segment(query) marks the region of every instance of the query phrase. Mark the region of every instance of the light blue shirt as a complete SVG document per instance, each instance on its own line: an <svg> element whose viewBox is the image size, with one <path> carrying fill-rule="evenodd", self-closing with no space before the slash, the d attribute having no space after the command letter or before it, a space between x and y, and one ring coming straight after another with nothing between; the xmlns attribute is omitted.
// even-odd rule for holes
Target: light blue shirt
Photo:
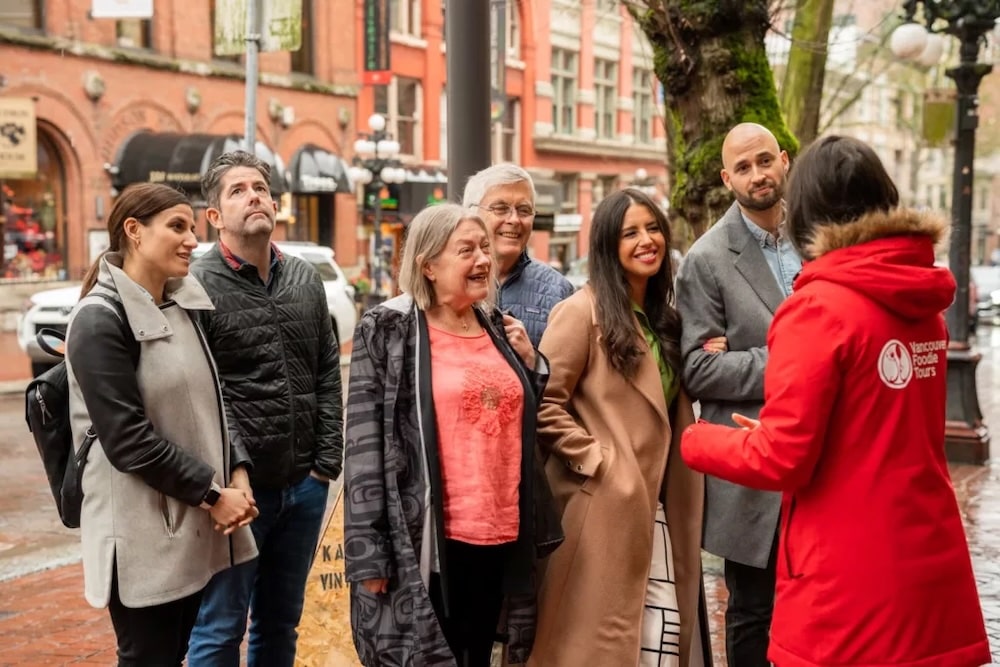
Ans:
<svg viewBox="0 0 1000 667"><path fill-rule="evenodd" d="M784 222L779 225L779 236L776 237L753 222L741 212L744 221L751 234L759 244L765 259L778 285L785 297L791 296L794 279L802 269L802 261L792 243L784 236Z"/></svg>

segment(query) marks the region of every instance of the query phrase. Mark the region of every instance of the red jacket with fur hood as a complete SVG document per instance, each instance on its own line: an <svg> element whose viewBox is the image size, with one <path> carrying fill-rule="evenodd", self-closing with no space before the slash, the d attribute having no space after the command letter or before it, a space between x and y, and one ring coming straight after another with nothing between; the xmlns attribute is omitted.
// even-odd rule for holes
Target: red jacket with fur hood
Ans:
<svg viewBox="0 0 1000 667"><path fill-rule="evenodd" d="M765 402L758 427L752 431L702 423L687 428L682 441L682 456L692 468L746 486L783 492L776 589L769 658L779 667L851 666L974 667L991 660L965 536L943 451L945 411L947 334L942 315L953 299L956 284L948 270L934 267L934 244L948 231L945 222L902 209L885 214L872 214L848 225L819 227L809 254L818 258L806 265L795 284L795 292L779 307L768 334L769 361L765 372Z"/></svg>

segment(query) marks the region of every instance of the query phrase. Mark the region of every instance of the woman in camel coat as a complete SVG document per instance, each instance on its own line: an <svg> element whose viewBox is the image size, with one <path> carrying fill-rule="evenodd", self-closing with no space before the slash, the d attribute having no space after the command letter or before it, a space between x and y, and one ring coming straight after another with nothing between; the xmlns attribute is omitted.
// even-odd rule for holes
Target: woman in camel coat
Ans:
<svg viewBox="0 0 1000 667"><path fill-rule="evenodd" d="M551 373L539 413L540 442L549 455L545 470L563 515L564 544L549 557L540 589L538 633L528 665L535 667L594 665L707 666L700 546L704 489L702 476L684 465L678 445L682 429L693 422L692 406L679 382L679 319L672 307L668 225L661 211L640 191L628 189L608 196L595 211L592 227L590 284L554 308L539 348L549 359Z"/></svg>

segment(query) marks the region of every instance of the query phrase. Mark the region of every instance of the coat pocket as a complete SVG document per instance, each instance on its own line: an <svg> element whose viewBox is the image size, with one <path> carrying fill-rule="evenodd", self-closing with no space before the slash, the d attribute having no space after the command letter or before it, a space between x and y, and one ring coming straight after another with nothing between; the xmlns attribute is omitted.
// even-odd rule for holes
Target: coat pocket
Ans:
<svg viewBox="0 0 1000 667"><path fill-rule="evenodd" d="M175 535L176 525L174 518L172 515L169 501L166 495L162 493L159 493L159 507L161 516L164 526L164 528L168 536L172 537Z"/></svg>

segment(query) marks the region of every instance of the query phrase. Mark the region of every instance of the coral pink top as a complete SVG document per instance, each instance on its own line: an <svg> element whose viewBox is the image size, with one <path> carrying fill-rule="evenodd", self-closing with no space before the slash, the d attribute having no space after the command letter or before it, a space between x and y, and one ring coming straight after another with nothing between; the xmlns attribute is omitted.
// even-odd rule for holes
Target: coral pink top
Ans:
<svg viewBox="0 0 1000 667"><path fill-rule="evenodd" d="M443 490L444 532L447 538L478 545L495 545L517 540L519 526L519 494L523 405L523 388L516 374L485 332L478 336L466 337L429 327L432 387L436 418Z"/></svg>

